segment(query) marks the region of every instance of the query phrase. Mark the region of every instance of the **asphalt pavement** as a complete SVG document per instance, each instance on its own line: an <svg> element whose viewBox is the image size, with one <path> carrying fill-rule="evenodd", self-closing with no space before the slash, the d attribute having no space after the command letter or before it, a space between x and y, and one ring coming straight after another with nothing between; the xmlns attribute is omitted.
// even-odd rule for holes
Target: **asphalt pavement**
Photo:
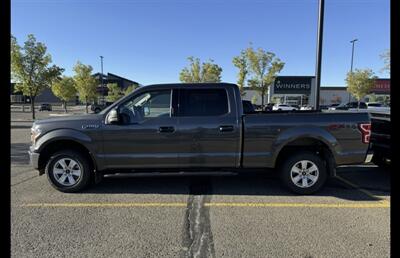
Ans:
<svg viewBox="0 0 400 258"><path fill-rule="evenodd" d="M32 124L29 113L12 112L11 139L11 257L390 257L390 171L381 169L374 165L350 166L338 168L338 178L330 179L324 189L315 195L307 196L294 195L283 188L275 174L230 176L195 176L106 178L101 182L80 193L69 194L58 192L50 186L45 175L41 176L30 167L27 153L30 138L29 131ZM37 112L39 119L63 112Z"/></svg>

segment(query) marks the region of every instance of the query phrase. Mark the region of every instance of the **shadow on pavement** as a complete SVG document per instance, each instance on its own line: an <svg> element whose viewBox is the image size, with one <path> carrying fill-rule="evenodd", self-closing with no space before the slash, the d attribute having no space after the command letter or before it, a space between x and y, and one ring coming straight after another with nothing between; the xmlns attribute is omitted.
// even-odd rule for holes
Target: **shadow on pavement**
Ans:
<svg viewBox="0 0 400 258"><path fill-rule="evenodd" d="M262 175L213 176L157 176L141 177L105 178L98 184L90 187L84 193L111 194L131 193L138 194L188 194L193 184L199 185L199 183L211 185L212 195L221 195L280 196L298 196L285 189L280 183L279 179L275 173L270 173ZM372 186L379 187L385 190L375 193L376 196L386 196L390 194L386 190L390 190L390 182L388 173L383 173L377 167L353 168L339 169L338 174L342 177L350 181L353 176L364 177L362 186ZM378 198L373 198L357 190L336 178L330 178L323 190L312 196L329 196L354 201L372 201L381 200ZM377 185L376 176L384 178ZM205 192L200 194L210 194ZM351 173L351 176L346 175Z"/></svg>
<svg viewBox="0 0 400 258"><path fill-rule="evenodd" d="M28 165L29 163L29 157L28 152L29 148L29 144L25 143L12 143L11 146L11 164L20 165Z"/></svg>

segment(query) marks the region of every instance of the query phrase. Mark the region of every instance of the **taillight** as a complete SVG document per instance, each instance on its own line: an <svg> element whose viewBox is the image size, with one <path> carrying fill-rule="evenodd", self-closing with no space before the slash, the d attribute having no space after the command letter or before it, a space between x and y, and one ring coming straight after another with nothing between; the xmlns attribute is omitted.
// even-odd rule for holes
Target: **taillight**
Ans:
<svg viewBox="0 0 400 258"><path fill-rule="evenodd" d="M362 134L362 142L364 143L368 143L370 142L371 130L371 123L366 123L368 124L359 124L359 128Z"/></svg>

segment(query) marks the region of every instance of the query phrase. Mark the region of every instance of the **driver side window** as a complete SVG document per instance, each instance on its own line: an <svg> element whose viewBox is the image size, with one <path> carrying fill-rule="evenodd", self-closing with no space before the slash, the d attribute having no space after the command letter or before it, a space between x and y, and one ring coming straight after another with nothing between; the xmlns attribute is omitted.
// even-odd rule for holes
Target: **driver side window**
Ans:
<svg viewBox="0 0 400 258"><path fill-rule="evenodd" d="M134 97L123 104L119 108L119 112L121 120L123 124L131 124L141 122L147 119L163 116L170 116L171 96L171 90L161 90L157 91L152 91L146 92Z"/></svg>

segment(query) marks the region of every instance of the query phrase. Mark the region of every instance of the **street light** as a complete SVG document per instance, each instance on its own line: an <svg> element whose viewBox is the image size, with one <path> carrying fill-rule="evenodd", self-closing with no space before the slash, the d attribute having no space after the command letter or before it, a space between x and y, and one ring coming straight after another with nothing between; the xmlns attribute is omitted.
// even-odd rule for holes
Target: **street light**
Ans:
<svg viewBox="0 0 400 258"><path fill-rule="evenodd" d="M352 50L351 65L351 74L353 70L353 64L354 50L354 44L357 40L358 42L358 39L354 39L349 42L352 43Z"/></svg>
<svg viewBox="0 0 400 258"><path fill-rule="evenodd" d="M353 66L354 50L354 44L357 40L358 42L358 39L354 39L349 42L352 43L352 51L351 62L351 66L350 73L354 72L353 71ZM349 100L348 102L352 101L351 100L351 95L349 92Z"/></svg>
<svg viewBox="0 0 400 258"><path fill-rule="evenodd" d="M319 100L320 92L321 72L321 66L322 50L323 34L323 30L324 10L324 0L319 0L319 6L318 21L317 42L317 52L316 73L316 110L319 110Z"/></svg>
<svg viewBox="0 0 400 258"><path fill-rule="evenodd" d="M101 86L102 98L103 96L102 100L103 102L104 96L104 91L103 76L103 58L105 57L101 56L100 55L101 63Z"/></svg>

